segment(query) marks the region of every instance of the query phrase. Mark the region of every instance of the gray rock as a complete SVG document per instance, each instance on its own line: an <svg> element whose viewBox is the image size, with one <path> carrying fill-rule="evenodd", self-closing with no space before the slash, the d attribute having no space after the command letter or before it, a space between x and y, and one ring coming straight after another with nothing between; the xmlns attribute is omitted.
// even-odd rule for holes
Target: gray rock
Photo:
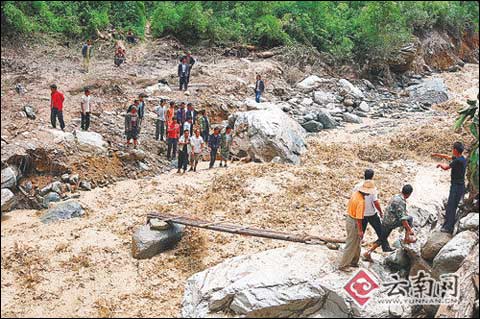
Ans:
<svg viewBox="0 0 480 319"><path fill-rule="evenodd" d="M61 178L62 182L66 182L65 183L69 182L70 177L68 173L64 174L61 176Z"/></svg>
<svg viewBox="0 0 480 319"><path fill-rule="evenodd" d="M362 101L358 107L358 110L362 112L367 113L370 111L370 107L367 102L363 101Z"/></svg>
<svg viewBox="0 0 480 319"><path fill-rule="evenodd" d="M19 173L17 168L15 167L10 166L1 170L1 188L12 188L16 186Z"/></svg>
<svg viewBox="0 0 480 319"><path fill-rule="evenodd" d="M310 98L305 98L299 103L302 105L307 107L312 105L313 104L313 100Z"/></svg>
<svg viewBox="0 0 480 319"><path fill-rule="evenodd" d="M458 270L461 264L466 257L470 252L471 249L475 246L478 241L478 237L477 234L471 231L464 231L457 235L444 246L442 248L436 256L433 261L433 267L434 273L438 276L442 274L448 273L452 273Z"/></svg>
<svg viewBox="0 0 480 319"><path fill-rule="evenodd" d="M28 118L32 119L36 119L36 115L33 107L28 105L25 105L24 107L24 111Z"/></svg>
<svg viewBox="0 0 480 319"><path fill-rule="evenodd" d="M346 122L351 123L358 123L356 124L362 123L362 120L357 115L350 113L343 113L343 117Z"/></svg>
<svg viewBox="0 0 480 319"><path fill-rule="evenodd" d="M303 116L303 121L306 122L311 121L316 119L316 114L312 113L309 113Z"/></svg>
<svg viewBox="0 0 480 319"><path fill-rule="evenodd" d="M69 183L75 185L79 182L79 176L78 174L75 174L71 175L69 179Z"/></svg>
<svg viewBox="0 0 480 319"><path fill-rule="evenodd" d="M15 196L10 189L6 188L2 188L1 191L1 212L5 212L9 211L14 208L16 204L16 200Z"/></svg>
<svg viewBox="0 0 480 319"><path fill-rule="evenodd" d="M329 92L325 92L320 90L314 92L313 99L315 102L316 103L323 106L327 105L331 103L335 103L336 101L336 96L333 94Z"/></svg>
<svg viewBox="0 0 480 319"><path fill-rule="evenodd" d="M278 108L271 108L271 109L237 113L235 124L234 144L231 149L232 153L240 157L248 156L253 159L265 162L271 161L274 157L279 156L286 163L300 164L300 155L306 151L305 130L294 120Z"/></svg>
<svg viewBox="0 0 480 319"><path fill-rule="evenodd" d="M323 111L319 111L317 114L317 121L321 123L322 124L324 129L331 129L336 128L338 124L337 123L329 113Z"/></svg>
<svg viewBox="0 0 480 319"><path fill-rule="evenodd" d="M447 101L449 97L448 94L448 89L444 82L442 78L430 78L423 80L421 84L408 87L407 90L412 98L417 101L424 104L429 104L431 105L441 103Z"/></svg>
<svg viewBox="0 0 480 319"><path fill-rule="evenodd" d="M41 222L47 224L49 223L83 216L85 212L79 202L73 201L66 201L58 204L54 207L49 209L44 215L40 217Z"/></svg>
<svg viewBox="0 0 480 319"><path fill-rule="evenodd" d="M43 206L44 208L48 208L49 207L49 203L53 202L57 202L61 201L61 198L59 194L55 192L49 192L43 199Z"/></svg>
<svg viewBox="0 0 480 319"><path fill-rule="evenodd" d="M56 181L51 184L51 189L52 191L57 193L59 194L63 193L63 185L60 181Z"/></svg>
<svg viewBox="0 0 480 319"><path fill-rule="evenodd" d="M130 150L127 152L119 152L118 155L121 159L131 161L141 161L145 159L146 158L146 154L144 151L137 149L132 149L134 150Z"/></svg>
<svg viewBox="0 0 480 319"><path fill-rule="evenodd" d="M469 230L474 231L478 231L479 229L479 213L471 213L461 219L459 225L459 230L462 231Z"/></svg>
<svg viewBox="0 0 480 319"><path fill-rule="evenodd" d="M452 238L451 234L440 232L441 231L436 231L431 233L428 237L427 241L421 250L421 255L425 260L432 261L439 252Z"/></svg>
<svg viewBox="0 0 480 319"><path fill-rule="evenodd" d="M323 127L322 123L320 123L314 120L311 120L301 125L307 132L318 132L322 130L323 128Z"/></svg>
<svg viewBox="0 0 480 319"><path fill-rule="evenodd" d="M344 90L349 94L353 96L358 99L362 99L365 97L362 91L358 88L352 84L352 83L345 79L340 79L338 83L342 88Z"/></svg>
<svg viewBox="0 0 480 319"><path fill-rule="evenodd" d="M388 305L377 303L375 297L381 293L379 289L373 293L369 303L363 308L358 307L347 294L344 288L354 274L339 271L335 268L343 252L320 246L291 245L287 247L265 251L257 254L232 258L202 272L193 275L187 281L182 304L181 317L187 318L226 317L252 317L275 318L306 317L315 318L356 317L372 318L392 316L392 312L402 317L410 315L411 309L407 306L393 309ZM368 271L376 274L383 281L388 271L381 266L373 264L373 266L361 265Z"/></svg>
<svg viewBox="0 0 480 319"><path fill-rule="evenodd" d="M92 188L91 183L85 180L82 180L80 183L79 187L85 190L90 191Z"/></svg>
<svg viewBox="0 0 480 319"><path fill-rule="evenodd" d="M173 247L177 243L179 242L183 235L184 230L184 226L176 224L174 224L167 230L159 231L150 229L150 225L144 225L135 232L132 237L132 256L137 259L147 259Z"/></svg>
<svg viewBox="0 0 480 319"><path fill-rule="evenodd" d="M408 270L408 269L410 265L410 259L407 253L402 249L397 249L385 258L385 264L390 267L396 271L401 270Z"/></svg>
<svg viewBox="0 0 480 319"><path fill-rule="evenodd" d="M314 89L314 88L319 86L321 83L325 82L325 80L315 75L311 75L313 76L309 76L297 84L296 87L305 91L309 91Z"/></svg>

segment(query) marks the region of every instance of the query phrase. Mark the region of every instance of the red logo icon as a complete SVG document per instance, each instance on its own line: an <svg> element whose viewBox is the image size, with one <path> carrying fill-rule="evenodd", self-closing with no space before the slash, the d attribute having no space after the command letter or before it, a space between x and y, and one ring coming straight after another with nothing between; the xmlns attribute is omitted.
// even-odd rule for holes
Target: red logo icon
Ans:
<svg viewBox="0 0 480 319"><path fill-rule="evenodd" d="M344 288L353 299L358 306L363 307L370 299L373 294L379 287L376 277L370 274L364 269L358 271L354 277L346 284Z"/></svg>

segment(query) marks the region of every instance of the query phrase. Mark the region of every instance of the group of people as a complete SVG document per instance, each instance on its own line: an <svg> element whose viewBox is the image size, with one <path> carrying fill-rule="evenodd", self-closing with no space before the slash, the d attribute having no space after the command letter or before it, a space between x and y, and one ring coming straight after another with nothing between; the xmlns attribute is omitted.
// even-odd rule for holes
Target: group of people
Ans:
<svg viewBox="0 0 480 319"><path fill-rule="evenodd" d="M155 123L155 136L156 140L167 142L167 159L174 160L178 151L178 172L186 172L189 163L190 165L190 171L196 171L198 163L207 149L210 154L210 162L209 169L214 166L219 150L221 159L220 164L221 167L226 167L230 156L230 151L233 141L232 128L228 126L223 130L219 127L215 127L211 133L211 125L206 110L196 111L191 103L182 102L178 104L173 101L168 102L162 98L154 109L154 111L157 117ZM129 107L125 119L125 133L127 140L127 146L130 146L132 140L135 148L138 144L138 137L140 133L145 111L145 95L141 94Z"/></svg>
<svg viewBox="0 0 480 319"><path fill-rule="evenodd" d="M339 269L346 269L350 267L357 267L361 256L361 242L368 224L372 226L378 238L367 252L362 255L365 260L371 261L371 254L380 246L385 253L393 251L388 242L388 238L394 229L401 228L405 229L404 244L414 243L416 240L413 229L413 217L407 214L407 200L413 192L413 187L409 184L404 185L400 193L392 197L384 212L378 199L378 191L373 180L374 170L368 169L364 173L364 179L355 186L347 207L346 225L347 237L345 246ZM464 147L461 142L454 142L452 151L453 156L435 153L431 156L450 160L450 164L438 164L437 168L445 170L451 170L451 184L445 219L440 232L453 233L456 220L456 214L459 203L463 197L465 189L465 177L467 162L463 155Z"/></svg>

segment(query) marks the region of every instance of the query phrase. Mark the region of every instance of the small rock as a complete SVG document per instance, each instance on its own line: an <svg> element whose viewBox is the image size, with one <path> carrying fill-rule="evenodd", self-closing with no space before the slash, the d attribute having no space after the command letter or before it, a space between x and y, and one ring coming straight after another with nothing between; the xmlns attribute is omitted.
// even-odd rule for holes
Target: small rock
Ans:
<svg viewBox="0 0 480 319"><path fill-rule="evenodd" d="M79 202L73 201L66 201L56 205L56 206L48 210L40 219L42 222L46 224L60 220L62 220L79 217L83 216L85 212Z"/></svg>
<svg viewBox="0 0 480 319"><path fill-rule="evenodd" d="M338 83L339 83L342 88L349 94L353 95L355 98L362 99L365 97L362 91L358 88L352 84L352 83L345 79L340 79Z"/></svg>
<svg viewBox="0 0 480 319"><path fill-rule="evenodd" d="M1 170L1 188L11 188L16 186L17 184L18 174L19 174L17 169L15 168L17 167L10 167L10 166Z"/></svg>
<svg viewBox="0 0 480 319"><path fill-rule="evenodd" d="M349 107L353 106L354 105L354 101L351 99L345 99L343 102L344 106Z"/></svg>
<svg viewBox="0 0 480 319"><path fill-rule="evenodd" d="M51 184L51 189L52 191L57 193L59 194L63 193L63 185L60 181L56 181Z"/></svg>
<svg viewBox="0 0 480 319"><path fill-rule="evenodd" d="M132 256L137 259L148 259L172 247L179 242L183 235L184 230L184 226L176 224L172 224L172 227L167 230L159 231L150 229L150 225L144 225L135 232L132 237Z"/></svg>
<svg viewBox="0 0 480 319"><path fill-rule="evenodd" d="M323 124L314 120L311 120L301 125L307 132L318 132L322 130L323 128Z"/></svg>
<svg viewBox="0 0 480 319"><path fill-rule="evenodd" d="M79 175L78 174L75 174L71 175L69 179L69 183L72 184L76 185L78 183L79 179Z"/></svg>
<svg viewBox="0 0 480 319"><path fill-rule="evenodd" d="M385 264L397 271L400 270L408 270L408 269L410 265L410 260L408 254L402 249L397 249L385 258Z"/></svg>
<svg viewBox="0 0 480 319"><path fill-rule="evenodd" d="M69 182L70 177L69 174L63 174L61 177L62 182L66 182L65 183Z"/></svg>
<svg viewBox="0 0 480 319"><path fill-rule="evenodd" d="M170 224L164 221L155 218L149 220L151 230L166 230L170 228L171 226Z"/></svg>
<svg viewBox="0 0 480 319"><path fill-rule="evenodd" d="M7 188L2 188L1 191L1 212L6 212L11 210L16 204L16 200L15 196L11 190Z"/></svg>
<svg viewBox="0 0 480 319"><path fill-rule="evenodd" d="M317 115L317 121L321 123L322 124L324 129L332 129L337 127L337 123L330 114L326 112L320 111Z"/></svg>
<svg viewBox="0 0 480 319"><path fill-rule="evenodd" d="M87 181L83 180L80 183L79 187L85 190L90 191L92 188L91 183Z"/></svg>
<svg viewBox="0 0 480 319"><path fill-rule="evenodd" d="M44 208L48 208L50 203L53 202L59 202L61 199L60 195L58 193L54 192L50 192L44 197L43 202L43 206Z"/></svg>
<svg viewBox="0 0 480 319"><path fill-rule="evenodd" d="M26 105L25 107L24 105L24 111L27 117L31 119L36 119L36 115L34 110L32 106L30 106Z"/></svg>
<svg viewBox="0 0 480 319"><path fill-rule="evenodd" d="M350 113L344 113L343 116L344 120L349 123L358 123L356 124L362 123L362 121L357 115Z"/></svg>
<svg viewBox="0 0 480 319"><path fill-rule="evenodd" d="M425 260L432 261L438 253L453 237L449 234L438 231L434 231L436 232L431 233L421 251L421 255Z"/></svg>
<svg viewBox="0 0 480 319"><path fill-rule="evenodd" d="M362 101L359 106L358 109L363 112L368 113L370 111L370 107L367 102L363 101Z"/></svg>

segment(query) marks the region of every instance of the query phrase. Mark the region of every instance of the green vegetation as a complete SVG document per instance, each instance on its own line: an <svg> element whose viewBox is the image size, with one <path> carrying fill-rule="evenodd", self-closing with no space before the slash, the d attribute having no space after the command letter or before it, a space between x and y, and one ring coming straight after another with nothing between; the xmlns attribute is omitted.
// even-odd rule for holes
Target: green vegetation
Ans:
<svg viewBox="0 0 480 319"><path fill-rule="evenodd" d="M121 30L132 29L136 35L143 37L146 21L150 19L152 32L155 37L173 35L182 41L192 44L205 40L219 44L237 43L252 44L268 47L280 45L299 43L310 45L321 51L328 52L340 59L348 59L354 57L362 59L383 58L410 39L412 34L436 27L448 29L454 33L459 34L466 28L478 30L479 4L475 1L331 1L203 1L199 2L179 1L5 1L1 2L2 34L14 33L27 34L34 32L55 33L74 38L84 38L94 35L96 30L104 30L111 27Z"/></svg>
<svg viewBox="0 0 480 319"><path fill-rule="evenodd" d="M479 191L479 179L480 181L479 172L479 120L478 109L479 109L475 100L468 101L469 106L459 112L459 116L456 121L455 125L455 129L458 129L463 126L467 126L469 131L472 135L474 140L472 145L470 146L471 150L468 160L469 164L468 169L469 182L474 191L472 195L476 195Z"/></svg>

